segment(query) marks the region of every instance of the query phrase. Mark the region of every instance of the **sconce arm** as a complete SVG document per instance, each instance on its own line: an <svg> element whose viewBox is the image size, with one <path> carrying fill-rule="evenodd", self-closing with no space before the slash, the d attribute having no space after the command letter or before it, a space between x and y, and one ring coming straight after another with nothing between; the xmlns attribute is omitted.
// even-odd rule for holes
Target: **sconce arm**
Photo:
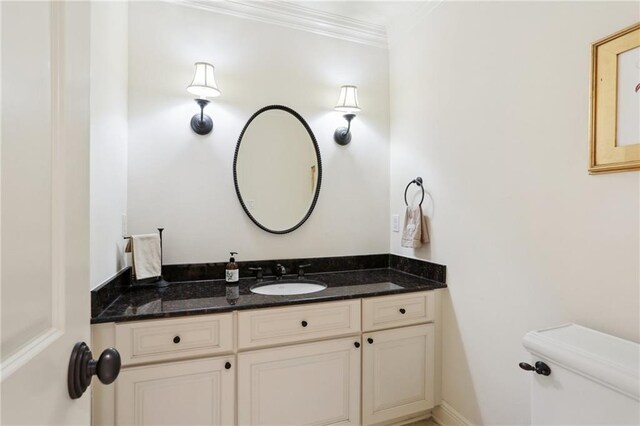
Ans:
<svg viewBox="0 0 640 426"><path fill-rule="evenodd" d="M351 122L356 115L354 114L344 114L343 117L347 120L348 124L346 131L347 135L350 131L350 126Z"/></svg>
<svg viewBox="0 0 640 426"><path fill-rule="evenodd" d="M341 127L337 129L334 133L334 141L340 145L345 145L349 144L351 139L350 128L351 121L355 118L355 114L349 113L351 114L345 114L342 116L346 119L348 123L348 127Z"/></svg>
<svg viewBox="0 0 640 426"><path fill-rule="evenodd" d="M198 98L194 100L200 107L201 111L200 114L196 114L192 117L191 122L191 127L194 132L200 135L205 135L211 132L213 127L213 123L210 117L204 114L204 107L210 103L209 100L202 98Z"/></svg>
<svg viewBox="0 0 640 426"><path fill-rule="evenodd" d="M209 100L201 98L194 99L196 100L194 101L200 106L201 110L200 120L203 121L204 119L204 112L203 114L204 109L210 102Z"/></svg>

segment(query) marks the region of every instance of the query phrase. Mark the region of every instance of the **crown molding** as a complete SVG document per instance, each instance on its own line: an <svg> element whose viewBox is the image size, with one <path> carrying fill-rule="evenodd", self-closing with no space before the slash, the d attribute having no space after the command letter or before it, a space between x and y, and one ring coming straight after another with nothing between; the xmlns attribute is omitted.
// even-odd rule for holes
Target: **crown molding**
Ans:
<svg viewBox="0 0 640 426"><path fill-rule="evenodd" d="M386 30L384 26L374 24L330 13L320 11L294 3L279 0L261 1L239 0L165 0L171 3L194 8L286 27L316 34L386 49L388 47Z"/></svg>

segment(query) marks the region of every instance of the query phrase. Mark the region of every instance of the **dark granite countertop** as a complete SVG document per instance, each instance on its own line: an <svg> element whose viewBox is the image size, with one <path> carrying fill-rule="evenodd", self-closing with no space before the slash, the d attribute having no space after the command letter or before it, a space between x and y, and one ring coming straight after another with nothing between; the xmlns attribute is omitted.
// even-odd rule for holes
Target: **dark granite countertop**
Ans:
<svg viewBox="0 0 640 426"><path fill-rule="evenodd" d="M341 300L446 288L446 284L389 268L380 268L341 272L307 274L307 279L323 282L328 286L324 291L301 295L279 296L252 294L249 288L258 282L254 279L248 278L240 280L238 300L228 300L225 295L226 289L224 280L210 280L173 283L164 288L137 286L133 286L119 296L105 309L90 321L94 323L118 322L227 312L236 310L251 309L299 304ZM296 278L295 274L284 278Z"/></svg>

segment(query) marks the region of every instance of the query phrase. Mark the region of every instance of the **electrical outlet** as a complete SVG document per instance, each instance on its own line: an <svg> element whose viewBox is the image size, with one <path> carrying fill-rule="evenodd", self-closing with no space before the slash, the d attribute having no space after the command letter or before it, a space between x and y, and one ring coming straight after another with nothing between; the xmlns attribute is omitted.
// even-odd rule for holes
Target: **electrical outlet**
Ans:
<svg viewBox="0 0 640 426"><path fill-rule="evenodd" d="M392 231L395 232L399 232L400 225L399 224L399 215L397 214L393 215L392 216Z"/></svg>
<svg viewBox="0 0 640 426"><path fill-rule="evenodd" d="M248 201L247 199L246 205L248 209L249 210L253 210L255 206L255 200L251 199L249 199Z"/></svg>

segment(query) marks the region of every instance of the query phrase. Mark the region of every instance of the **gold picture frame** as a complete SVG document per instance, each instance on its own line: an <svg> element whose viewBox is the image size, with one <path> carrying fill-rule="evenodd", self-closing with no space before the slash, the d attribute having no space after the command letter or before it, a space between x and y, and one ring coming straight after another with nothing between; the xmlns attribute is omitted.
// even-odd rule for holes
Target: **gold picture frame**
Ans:
<svg viewBox="0 0 640 426"><path fill-rule="evenodd" d="M592 46L590 141L590 158L589 173L593 174L636 170L640 170L640 113L636 112L640 107L640 75L637 67L640 62L635 58L640 57L640 22L596 42Z"/></svg>

